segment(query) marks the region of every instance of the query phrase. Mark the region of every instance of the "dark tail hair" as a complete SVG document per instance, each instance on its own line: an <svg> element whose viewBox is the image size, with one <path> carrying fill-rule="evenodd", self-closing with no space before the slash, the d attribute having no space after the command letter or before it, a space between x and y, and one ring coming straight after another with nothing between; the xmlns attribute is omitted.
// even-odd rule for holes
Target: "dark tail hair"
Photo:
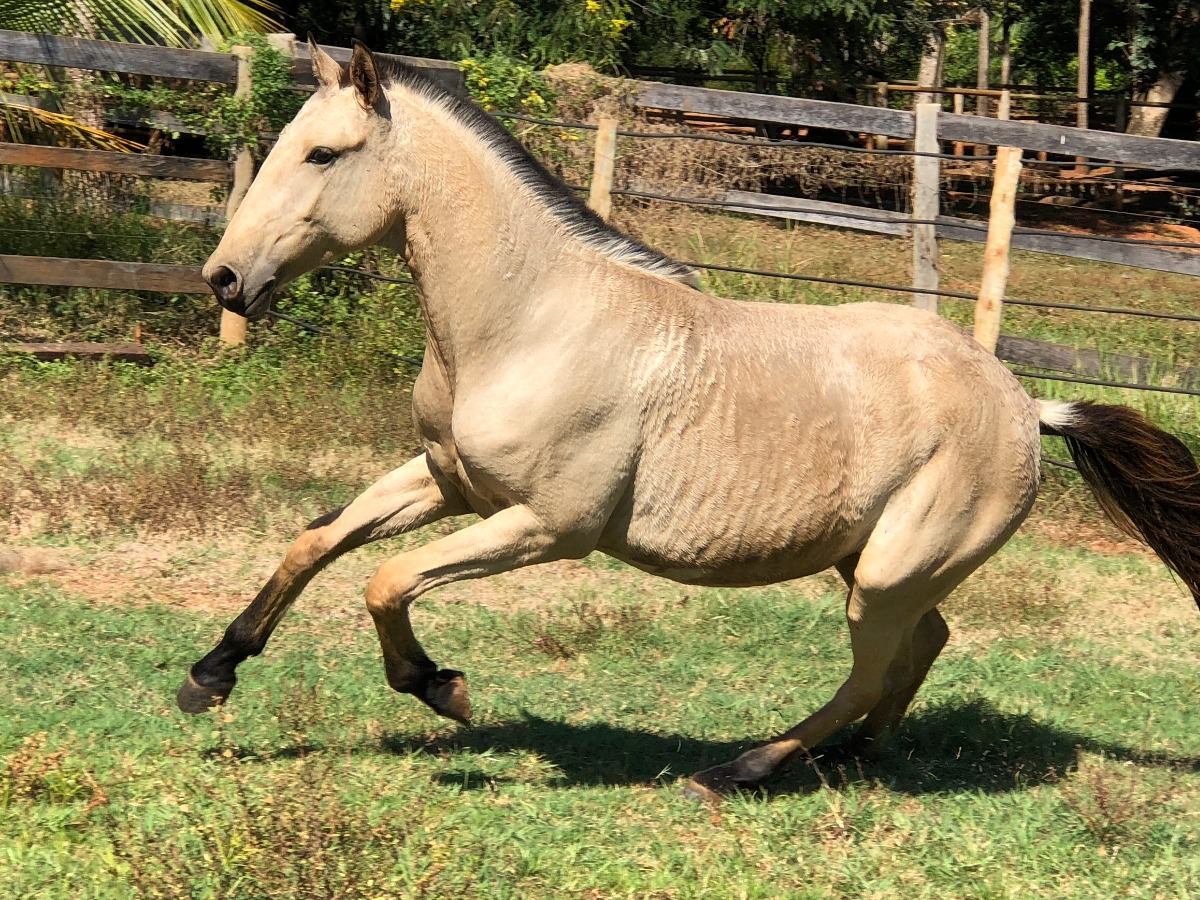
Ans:
<svg viewBox="0 0 1200 900"><path fill-rule="evenodd" d="M1154 426L1139 412L1128 407L1079 401L1068 404L1043 405L1041 433L1064 437L1072 458L1109 518L1127 534L1146 543L1183 581L1200 607L1200 469L1190 451L1177 437Z"/></svg>

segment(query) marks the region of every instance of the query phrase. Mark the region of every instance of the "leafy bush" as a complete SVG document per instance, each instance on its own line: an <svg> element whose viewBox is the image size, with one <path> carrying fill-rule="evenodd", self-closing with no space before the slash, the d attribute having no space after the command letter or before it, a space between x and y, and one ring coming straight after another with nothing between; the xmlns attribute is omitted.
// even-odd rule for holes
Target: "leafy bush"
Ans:
<svg viewBox="0 0 1200 900"><path fill-rule="evenodd" d="M553 109L555 94L545 77L532 66L502 53L494 53L489 55L464 59L460 63L467 87L473 99L486 110L495 111L523 112L534 115L546 115Z"/></svg>

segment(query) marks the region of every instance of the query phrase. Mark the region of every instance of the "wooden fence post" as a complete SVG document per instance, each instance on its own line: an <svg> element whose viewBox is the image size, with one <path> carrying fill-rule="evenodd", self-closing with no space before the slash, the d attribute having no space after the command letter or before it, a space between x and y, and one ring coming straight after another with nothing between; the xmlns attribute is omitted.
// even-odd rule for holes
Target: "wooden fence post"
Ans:
<svg viewBox="0 0 1200 900"><path fill-rule="evenodd" d="M887 81L881 81L876 83L875 88L875 105L881 108L888 108L889 104L889 86ZM876 150L884 150L888 149L888 137L885 135L877 134L870 141Z"/></svg>
<svg viewBox="0 0 1200 900"><path fill-rule="evenodd" d="M1011 117L1011 91L1006 88L1001 90L997 111L997 118L1001 120L1009 120Z"/></svg>
<svg viewBox="0 0 1200 900"><path fill-rule="evenodd" d="M590 187L588 204L593 211L606 221L610 217L612 204L611 195L614 173L616 140L617 120L611 117L604 117L599 120L595 141L593 171Z"/></svg>
<svg viewBox="0 0 1200 900"><path fill-rule="evenodd" d="M952 110L955 115L963 115L965 106L965 98L962 93L957 91L953 94L952 101ZM953 154L959 158L964 155L964 141L955 141L953 144Z"/></svg>
<svg viewBox="0 0 1200 900"><path fill-rule="evenodd" d="M1020 148L998 147L990 205L989 222L984 254L980 288L974 316L974 337L988 351L995 352L1000 330L1003 301L1010 265L1010 248L1015 219L1015 201L1022 165Z"/></svg>
<svg viewBox="0 0 1200 900"><path fill-rule="evenodd" d="M915 156L911 202L913 219L931 222L939 216L940 172L940 159L933 156ZM938 250L935 224L915 224L911 225L913 240L913 288L935 290L939 287ZM914 147L918 153L939 153L940 149L937 132L940 103L920 103L916 105ZM913 305L936 313L938 309L938 295L931 293L914 294Z"/></svg>
<svg viewBox="0 0 1200 900"><path fill-rule="evenodd" d="M244 146L239 148L233 162L233 175L226 208L226 221L230 221L248 190L254 175L254 160L251 148ZM247 319L222 308L220 323L220 341L223 346L239 346L245 344L247 331ZM252 91L251 68L252 48L240 46L231 50L237 61L237 78L234 97L248 99Z"/></svg>

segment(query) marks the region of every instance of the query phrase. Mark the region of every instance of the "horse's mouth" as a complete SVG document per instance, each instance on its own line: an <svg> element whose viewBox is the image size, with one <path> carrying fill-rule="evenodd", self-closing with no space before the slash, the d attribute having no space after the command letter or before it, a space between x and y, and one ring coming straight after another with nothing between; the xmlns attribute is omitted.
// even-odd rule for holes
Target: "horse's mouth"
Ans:
<svg viewBox="0 0 1200 900"><path fill-rule="evenodd" d="M259 320L269 313L271 306L276 285L276 278L271 278L257 291L252 299L245 306L245 318L252 320Z"/></svg>

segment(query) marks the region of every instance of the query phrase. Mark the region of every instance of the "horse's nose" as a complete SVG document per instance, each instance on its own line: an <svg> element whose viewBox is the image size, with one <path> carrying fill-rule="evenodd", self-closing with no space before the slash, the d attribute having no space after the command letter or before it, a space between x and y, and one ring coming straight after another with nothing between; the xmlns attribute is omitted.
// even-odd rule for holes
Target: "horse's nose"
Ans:
<svg viewBox="0 0 1200 900"><path fill-rule="evenodd" d="M243 292L243 279L237 271L227 266L221 265L207 273L205 279L223 308L240 315L245 313L245 300Z"/></svg>

